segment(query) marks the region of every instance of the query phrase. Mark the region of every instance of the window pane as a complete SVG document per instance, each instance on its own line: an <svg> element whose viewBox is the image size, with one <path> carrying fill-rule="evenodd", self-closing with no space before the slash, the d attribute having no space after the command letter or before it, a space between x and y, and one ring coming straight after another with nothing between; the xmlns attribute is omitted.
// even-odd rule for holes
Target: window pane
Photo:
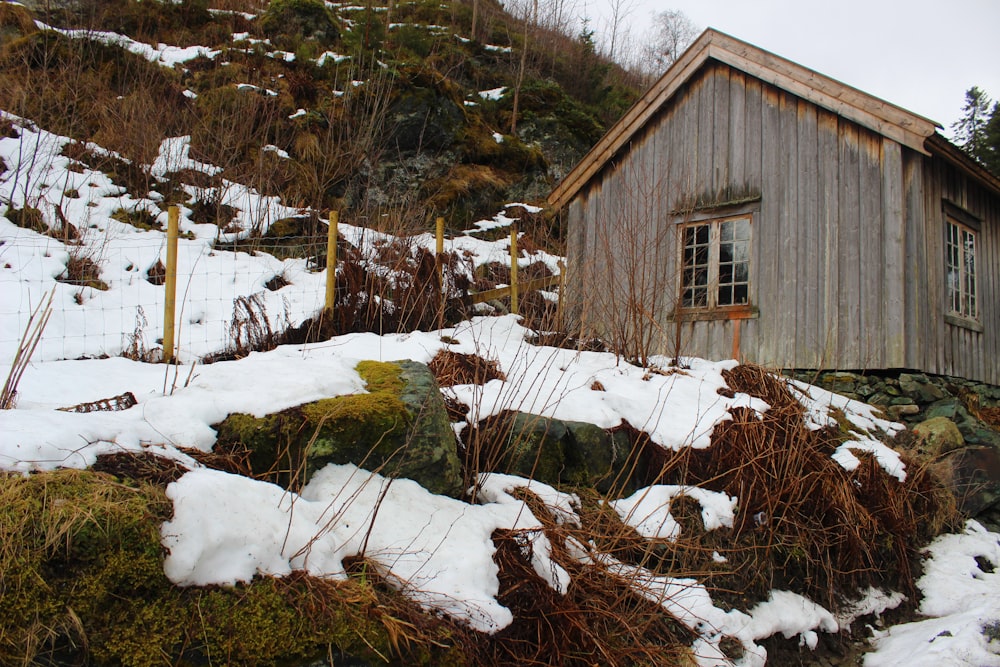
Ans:
<svg viewBox="0 0 1000 667"><path fill-rule="evenodd" d="M749 303L748 296L748 285L744 284L734 286L734 304L744 305Z"/></svg>
<svg viewBox="0 0 1000 667"><path fill-rule="evenodd" d="M973 319L978 318L976 267L976 232L950 219L946 222L946 280L947 298L950 312Z"/></svg>
<svg viewBox="0 0 1000 667"><path fill-rule="evenodd" d="M720 286L718 293L718 305L722 306L727 305L733 305L733 290L732 286Z"/></svg>
<svg viewBox="0 0 1000 667"><path fill-rule="evenodd" d="M698 244L709 244L709 238L710 226L706 224L707 225L701 225L696 227L697 232L696 235L696 240Z"/></svg>
<svg viewBox="0 0 1000 667"><path fill-rule="evenodd" d="M696 286L703 286L708 284L708 273L707 269L699 269L694 272L694 278L692 284Z"/></svg>
<svg viewBox="0 0 1000 667"><path fill-rule="evenodd" d="M709 259L709 248L706 246L698 246L695 251L694 264L697 266L707 266Z"/></svg>
<svg viewBox="0 0 1000 667"><path fill-rule="evenodd" d="M720 243L719 250L719 254L720 262L724 263L733 261L733 243Z"/></svg>
<svg viewBox="0 0 1000 667"><path fill-rule="evenodd" d="M707 305L707 289L703 287L698 287L685 290L683 298L683 307L703 307Z"/></svg>
<svg viewBox="0 0 1000 667"><path fill-rule="evenodd" d="M729 242L733 240L733 236L734 230L733 222L729 221L725 222L722 222L720 226L720 237L722 242Z"/></svg>
<svg viewBox="0 0 1000 667"><path fill-rule="evenodd" d="M730 222L733 228L733 238L736 240L741 240L748 241L750 237L750 222L748 218L742 218Z"/></svg>
<svg viewBox="0 0 1000 667"><path fill-rule="evenodd" d="M743 262L735 265L734 268L734 282L743 283L748 282L749 276L749 270L748 263Z"/></svg>
<svg viewBox="0 0 1000 667"><path fill-rule="evenodd" d="M733 281L733 264L728 263L724 263L719 265L719 284L731 284Z"/></svg>
<svg viewBox="0 0 1000 667"><path fill-rule="evenodd" d="M738 262L747 263L749 262L749 241L739 241L734 244L732 251L734 261Z"/></svg>

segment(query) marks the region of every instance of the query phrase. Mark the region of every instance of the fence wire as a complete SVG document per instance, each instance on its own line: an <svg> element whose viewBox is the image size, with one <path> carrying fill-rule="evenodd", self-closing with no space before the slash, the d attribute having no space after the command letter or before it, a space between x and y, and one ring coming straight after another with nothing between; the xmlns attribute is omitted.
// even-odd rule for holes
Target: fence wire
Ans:
<svg viewBox="0 0 1000 667"><path fill-rule="evenodd" d="M54 288L53 312L34 358L38 360L76 359L123 355L153 361L162 342L165 296L166 239L161 235L136 233L120 238L73 245L54 240L39 243L36 236L29 240L25 235L3 238L0 247L0 281L5 282L0 310L0 356L10 361L34 308ZM237 343L238 326L251 312L256 321L277 330L297 325L323 309L325 281L325 241L306 237L282 240L279 244L218 248L204 240L179 239L176 314L177 358L183 362L221 353Z"/></svg>

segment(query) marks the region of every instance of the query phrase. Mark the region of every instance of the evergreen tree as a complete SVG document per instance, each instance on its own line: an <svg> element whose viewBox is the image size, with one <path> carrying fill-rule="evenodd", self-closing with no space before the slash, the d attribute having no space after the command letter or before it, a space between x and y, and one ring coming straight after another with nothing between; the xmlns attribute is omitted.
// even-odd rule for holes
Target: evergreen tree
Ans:
<svg viewBox="0 0 1000 667"><path fill-rule="evenodd" d="M986 131L987 125L990 120L990 100L987 94L976 85L966 91L965 98L965 103L962 108L962 117L952 125L952 129L955 143L968 154L979 161L985 163L983 159L984 148L987 144Z"/></svg>
<svg viewBox="0 0 1000 667"><path fill-rule="evenodd" d="M984 131L984 143L980 154L976 156L994 175L1000 176L1000 102L995 102L988 121L986 123Z"/></svg>

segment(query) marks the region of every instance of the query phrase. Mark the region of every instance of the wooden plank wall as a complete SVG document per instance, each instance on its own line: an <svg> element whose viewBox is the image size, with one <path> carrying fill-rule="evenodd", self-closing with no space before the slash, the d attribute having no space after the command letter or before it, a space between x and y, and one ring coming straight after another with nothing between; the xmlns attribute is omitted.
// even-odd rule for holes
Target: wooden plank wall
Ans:
<svg viewBox="0 0 1000 667"><path fill-rule="evenodd" d="M732 357L733 322L726 320L675 323L668 316L677 302L680 282L675 210L695 198L731 190L761 192L760 209L754 216L751 261L751 299L760 317L741 322L741 354L745 359L776 367L864 369L911 368L999 382L997 321L980 343L967 331L943 325L943 231L939 205L943 195L985 220L983 237L980 304L1000 304L1000 285L985 280L987 265L1000 266L997 201L974 189L938 161L933 169L923 167L926 157L806 101L720 63L709 63L676 93L665 108L607 169L590 183L570 208L570 263L583 282L570 280L589 312L589 330L599 334L613 311L620 311L622 272L650 268L627 257L637 246L655 247L656 286L644 283L646 306L657 315L663 353L671 353L676 327L681 333L681 353L714 358ZM619 233L634 234L637 220L646 231L635 245L616 243L612 253L597 248ZM583 271L577 265L599 257L604 267ZM602 302L601 290L620 293Z"/></svg>
<svg viewBox="0 0 1000 667"><path fill-rule="evenodd" d="M907 214L907 251L914 253L908 260L913 291L907 294L905 312L907 323L914 331L906 340L907 365L934 373L969 378L1000 385L1000 200L940 158L904 154L905 171L904 190L906 199L920 205L919 214ZM945 199L982 221L978 236L977 265L978 296L983 331L979 332L945 322L946 294L944 237L946 224L942 204Z"/></svg>

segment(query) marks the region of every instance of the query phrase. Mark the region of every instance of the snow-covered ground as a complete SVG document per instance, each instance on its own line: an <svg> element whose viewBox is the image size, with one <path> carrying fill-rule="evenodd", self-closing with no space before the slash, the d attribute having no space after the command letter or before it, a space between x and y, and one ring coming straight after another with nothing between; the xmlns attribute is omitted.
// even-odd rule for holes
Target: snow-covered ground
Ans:
<svg viewBox="0 0 1000 667"><path fill-rule="evenodd" d="M162 231L140 231L110 217L118 209L144 209L162 218L156 193L133 195L59 153L67 141L14 119L18 137L0 139L0 210L35 206L53 228L62 214L83 231L83 244L75 246L17 226L0 214L0 364L9 367L31 311L53 290L56 309L18 388L17 408L0 412L0 469L26 473L59 467L88 467L103 453L145 450L175 459L191 470L166 491L174 503L174 518L162 526L166 575L179 585L226 584L266 573L280 576L300 568L318 576L343 577L343 558L364 552L390 582L429 610L447 614L482 632L493 633L511 623L511 612L496 600L499 584L491 535L496 528L517 529L532 541L533 567L556 591L566 591L570 575L556 563L540 522L511 491L528 486L566 523L579 523L576 498L535 481L499 474L481 476L476 505L432 494L410 480L389 480L350 465L331 466L317 473L299 495L267 483L204 468L177 448L212 449L216 435L211 426L235 411L262 415L321 398L365 391L355 365L364 359L428 361L442 348L497 360L507 379L449 389L479 419L510 408L612 428L625 419L665 448L710 447L712 431L737 406L765 413L768 404L739 392L729 399L721 372L736 363L691 359L672 373L650 373L606 354L528 345L528 332L515 316L477 318L442 331L384 335L350 334L312 345L287 346L234 361L197 365L199 357L225 349L233 298L259 294L270 314L297 324L321 309L325 272L310 271L305 261L215 250L217 227L192 223L189 208L182 208L180 266L185 285L177 310L183 311L179 368L133 361L120 356L142 305L146 346L154 347L162 325L163 288L144 280L145 271L166 255ZM921 581L923 621L873 631L875 649L865 664L1000 665L1000 557L1000 537L971 522L963 534L941 536L928 549ZM815 647L818 632L835 632L863 614L878 613L904 600L897 592L872 590L859 595L856 615L838 616L798 594L777 590L750 609L723 611L696 579L664 577L620 562L586 544L565 545L581 562L599 564L657 603L700 637L694 647L702 665L730 665L719 645L727 635L744 645L743 665L763 665L767 653L755 642L778 633ZM680 529L667 510L671 498L684 494L700 504L706 531L731 524L740 499L692 487L656 486L611 503L617 512L647 537L676 538ZM902 428L879 418L869 408L806 385L794 385L815 428L829 423L831 407L844 411L857 438L836 455L842 466L857 465L849 449L872 451L887 473L904 480L906 471L897 454L870 435ZM296 211L234 183L224 182L220 199L237 210L232 235L248 234ZM57 282L71 255L82 253L99 261L107 291ZM451 239L445 249L465 252L473 264L504 260L509 241L487 242L468 235ZM182 168L210 173L216 168L189 160L185 138L165 142L151 177ZM131 392L138 403L128 410L79 413L59 410ZM367 230L343 226L344 237L361 248L384 238ZM516 206L477 227L509 225ZM289 284L272 293L264 284L278 274ZM519 262L544 261L555 270L557 258L540 253ZM429 233L413 241L433 249Z"/></svg>

